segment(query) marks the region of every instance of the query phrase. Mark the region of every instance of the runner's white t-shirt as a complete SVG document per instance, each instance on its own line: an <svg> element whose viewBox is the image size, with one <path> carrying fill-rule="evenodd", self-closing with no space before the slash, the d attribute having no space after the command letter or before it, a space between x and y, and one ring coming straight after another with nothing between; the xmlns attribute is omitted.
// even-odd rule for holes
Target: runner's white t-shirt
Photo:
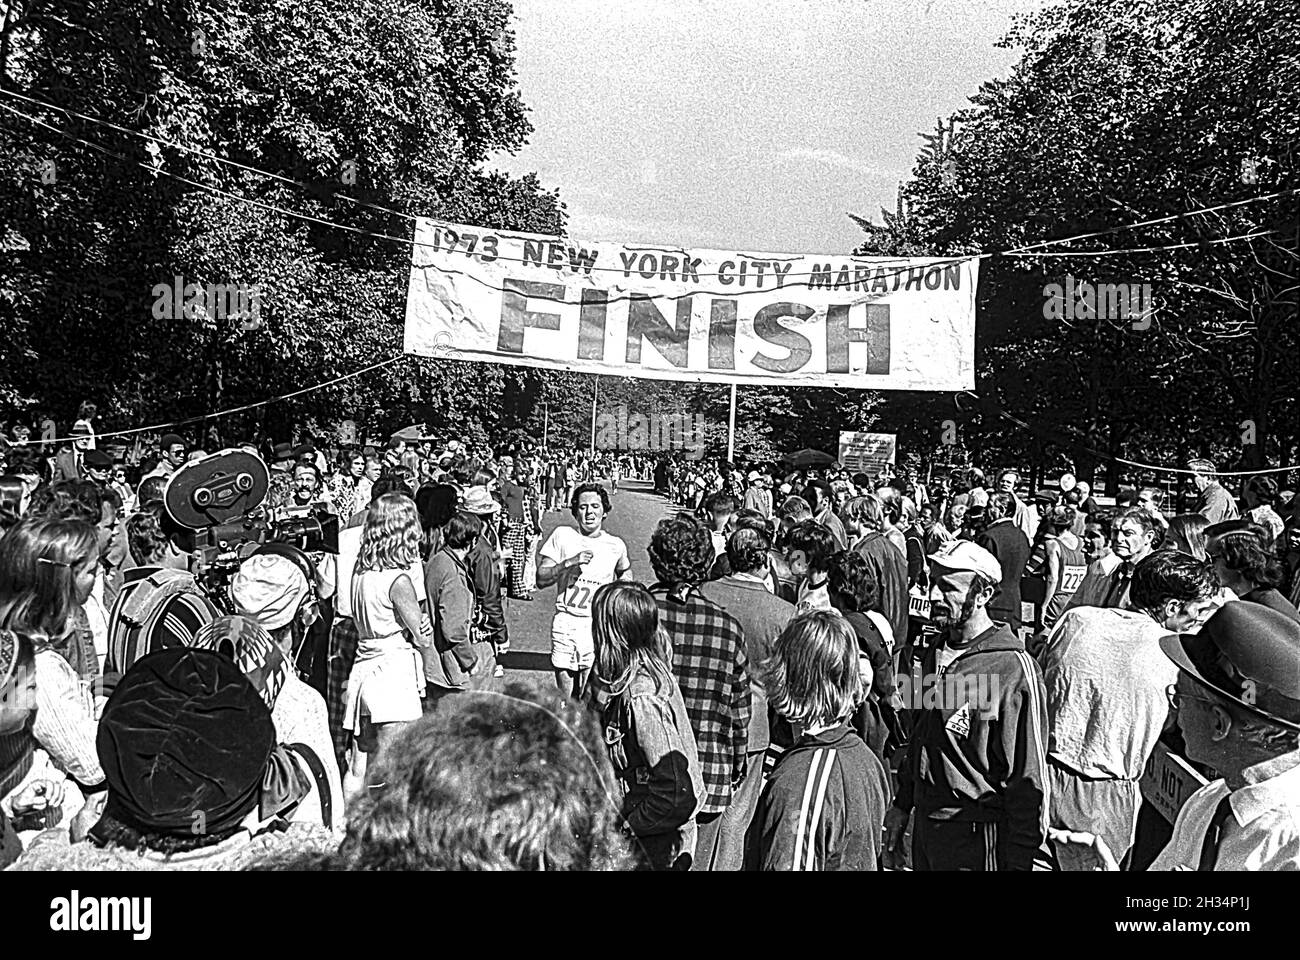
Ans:
<svg viewBox="0 0 1300 960"><path fill-rule="evenodd" d="M540 557L559 564L586 551L592 551L593 559L580 568L571 568L561 571L556 590L556 612L578 617L590 618L592 601L596 591L600 586L613 582L619 565L626 562L627 554L626 545L621 538L603 531L594 537L586 537L573 527L561 526L555 529L539 551Z"/></svg>

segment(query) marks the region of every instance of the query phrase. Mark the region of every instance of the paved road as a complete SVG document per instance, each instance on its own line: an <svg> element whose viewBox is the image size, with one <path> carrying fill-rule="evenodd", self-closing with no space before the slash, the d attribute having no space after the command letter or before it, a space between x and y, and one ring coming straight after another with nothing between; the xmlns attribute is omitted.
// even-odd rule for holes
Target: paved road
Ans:
<svg viewBox="0 0 1300 960"><path fill-rule="evenodd" d="M511 651L504 659L507 679L537 678L550 675L550 626L555 607L555 590L553 586L535 592L531 602L506 599L506 614L511 640ZM651 481L621 481L620 491L612 496L612 510L604 525L607 531L622 538L627 545L633 578L648 584L655 581L646 551L651 533L660 519L673 513L673 507L664 498L653 493ZM567 509L562 512L551 512L542 517L543 543L553 529L562 524L577 526Z"/></svg>

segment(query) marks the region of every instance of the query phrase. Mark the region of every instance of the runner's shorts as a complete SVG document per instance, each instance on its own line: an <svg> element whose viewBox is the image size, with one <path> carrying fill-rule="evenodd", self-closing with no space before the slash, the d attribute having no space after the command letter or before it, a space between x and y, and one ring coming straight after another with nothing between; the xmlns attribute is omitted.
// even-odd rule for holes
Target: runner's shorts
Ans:
<svg viewBox="0 0 1300 960"><path fill-rule="evenodd" d="M592 622L590 617L577 617L562 611L556 611L552 626L551 649L551 663L557 669L577 671L589 669L594 661L594 645L592 635Z"/></svg>

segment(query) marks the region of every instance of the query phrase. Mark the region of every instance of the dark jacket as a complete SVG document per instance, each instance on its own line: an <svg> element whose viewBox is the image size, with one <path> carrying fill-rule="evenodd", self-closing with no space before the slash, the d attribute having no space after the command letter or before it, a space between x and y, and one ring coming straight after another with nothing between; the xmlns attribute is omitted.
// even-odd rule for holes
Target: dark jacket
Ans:
<svg viewBox="0 0 1300 960"><path fill-rule="evenodd" d="M763 790L747 840L747 868L768 871L857 871L878 869L884 816L889 803L889 779L878 758L844 722L816 735L804 735L778 762Z"/></svg>
<svg viewBox="0 0 1300 960"><path fill-rule="evenodd" d="M1240 600L1256 603L1270 608L1277 612L1281 613L1295 621L1300 622L1300 611L1281 593L1275 587L1261 586L1241 595Z"/></svg>
<svg viewBox="0 0 1300 960"><path fill-rule="evenodd" d="M976 543L991 553L999 562L1002 572L1002 580L997 593L988 604L988 614L996 621L1007 623L1013 631L1019 631L1022 624L1020 582L1030 551L1029 541L1011 519L1006 518L990 524L978 538Z"/></svg>
<svg viewBox="0 0 1300 960"><path fill-rule="evenodd" d="M485 520L484 530L467 557L467 566L471 574L476 604L480 610L478 617L484 628L486 637L495 643L505 643L508 637L501 597L501 576L496 538L488 533L493 520Z"/></svg>
<svg viewBox="0 0 1300 960"><path fill-rule="evenodd" d="M900 646L905 642L908 635L908 589L907 564L902 552L880 532L873 530L851 548L866 560L873 580L878 586L880 609L890 624L895 645Z"/></svg>
<svg viewBox="0 0 1300 960"><path fill-rule="evenodd" d="M899 774L898 809L936 820L997 823L1006 848L1004 869L1029 870L1046 840L1048 805L1046 754L1048 727L1045 685L1040 666L1026 653L1023 642L1004 624L995 624L966 648L940 677L936 668L937 646L928 649L923 664L921 690L913 689L911 706L918 708L907 759Z"/></svg>
<svg viewBox="0 0 1300 960"><path fill-rule="evenodd" d="M444 547L434 554L425 565L425 582L430 613L434 628L434 645L421 649L427 682L436 686L451 689L464 689L469 683L468 671L475 668L487 670L493 656L491 644L485 642L473 643L469 635L469 625L476 607L469 570Z"/></svg>

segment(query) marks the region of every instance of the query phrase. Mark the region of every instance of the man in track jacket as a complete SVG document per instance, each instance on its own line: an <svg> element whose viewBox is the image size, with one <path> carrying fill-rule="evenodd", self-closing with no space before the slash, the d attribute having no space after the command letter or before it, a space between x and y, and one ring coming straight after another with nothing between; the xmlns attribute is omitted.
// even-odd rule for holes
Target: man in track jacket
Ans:
<svg viewBox="0 0 1300 960"><path fill-rule="evenodd" d="M887 862L897 863L908 818L914 809L913 865L916 870L1014 870L1051 869L1052 859L1047 841L1049 803L1046 752L1048 725L1045 689L1041 671L1010 628L989 618L987 606L1003 576L996 558L969 541L952 541L932 556L932 616L945 629L943 643L926 654L920 688L903 692L918 714L897 796L885 820Z"/></svg>

